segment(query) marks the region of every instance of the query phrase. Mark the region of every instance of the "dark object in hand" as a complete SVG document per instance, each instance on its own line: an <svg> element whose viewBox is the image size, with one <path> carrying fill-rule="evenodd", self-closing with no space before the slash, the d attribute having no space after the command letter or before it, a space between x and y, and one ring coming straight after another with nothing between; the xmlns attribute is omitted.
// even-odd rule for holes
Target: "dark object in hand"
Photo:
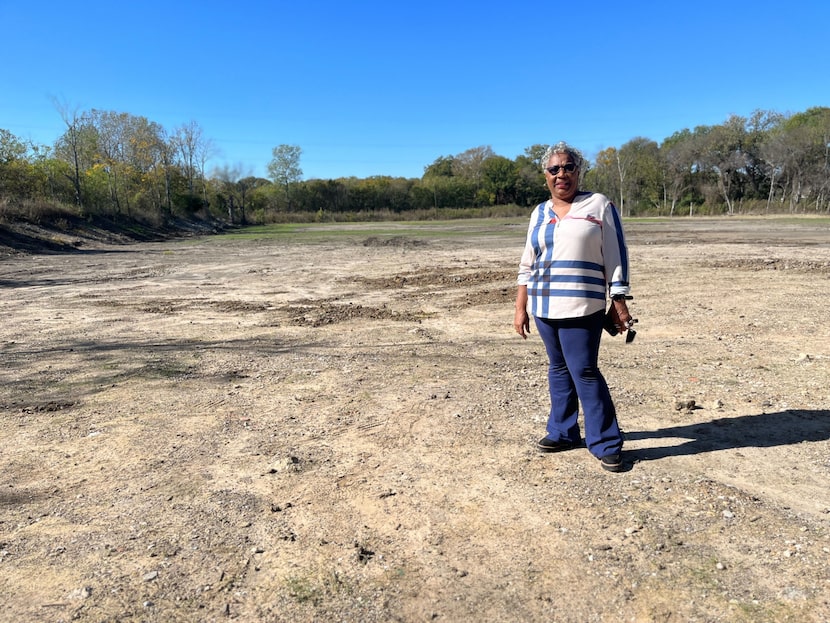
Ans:
<svg viewBox="0 0 830 623"><path fill-rule="evenodd" d="M632 342L636 336L636 333L631 326L638 321L633 318L623 326L612 300L604 319L603 327L610 335L614 336L620 333L623 329L627 329L626 342L627 344ZM630 299L630 296L626 296L625 299Z"/></svg>
<svg viewBox="0 0 830 623"><path fill-rule="evenodd" d="M614 336L618 334L620 330L619 322L619 318L614 308L613 302L612 302L605 316L603 327L610 335Z"/></svg>

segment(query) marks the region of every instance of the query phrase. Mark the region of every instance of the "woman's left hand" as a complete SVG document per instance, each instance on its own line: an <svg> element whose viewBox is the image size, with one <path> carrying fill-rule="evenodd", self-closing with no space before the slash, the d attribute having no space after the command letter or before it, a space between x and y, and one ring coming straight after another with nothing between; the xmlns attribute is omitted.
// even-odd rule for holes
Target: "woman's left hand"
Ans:
<svg viewBox="0 0 830 623"><path fill-rule="evenodd" d="M627 307L626 301L623 299L615 300L612 303L616 316L616 318L618 325L617 329L621 332L631 327L632 323L632 317Z"/></svg>

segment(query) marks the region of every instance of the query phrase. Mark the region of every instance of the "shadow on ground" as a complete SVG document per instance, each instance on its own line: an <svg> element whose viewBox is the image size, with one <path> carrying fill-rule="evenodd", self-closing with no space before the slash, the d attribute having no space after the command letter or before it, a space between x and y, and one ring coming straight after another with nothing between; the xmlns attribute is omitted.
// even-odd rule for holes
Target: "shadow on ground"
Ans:
<svg viewBox="0 0 830 623"><path fill-rule="evenodd" d="M803 442L812 442L830 439L830 410L787 410L778 412L719 419L687 425L663 428L652 431L626 431L625 440L632 441L651 439L689 439L684 444L636 449L630 452L631 458L638 461L655 460L669 457L693 455L707 452L748 447L762 448L797 444Z"/></svg>

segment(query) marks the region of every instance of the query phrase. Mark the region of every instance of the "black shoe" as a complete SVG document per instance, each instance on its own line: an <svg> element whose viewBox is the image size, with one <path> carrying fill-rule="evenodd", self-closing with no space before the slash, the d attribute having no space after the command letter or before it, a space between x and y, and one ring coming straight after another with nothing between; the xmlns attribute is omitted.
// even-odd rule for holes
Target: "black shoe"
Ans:
<svg viewBox="0 0 830 623"><path fill-rule="evenodd" d="M619 472L623 471L623 463L621 458L621 454L617 453L604 456L600 460L602 469L611 472Z"/></svg>
<svg viewBox="0 0 830 623"><path fill-rule="evenodd" d="M576 448L580 445L569 441L564 441L552 440L546 437L537 442L537 447L539 451L549 453L565 451Z"/></svg>

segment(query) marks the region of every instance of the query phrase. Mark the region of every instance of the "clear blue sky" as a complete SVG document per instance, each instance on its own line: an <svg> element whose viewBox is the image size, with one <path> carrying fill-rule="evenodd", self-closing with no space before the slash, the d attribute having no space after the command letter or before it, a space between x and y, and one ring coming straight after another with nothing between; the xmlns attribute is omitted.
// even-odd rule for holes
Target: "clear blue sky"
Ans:
<svg viewBox="0 0 830 623"><path fill-rule="evenodd" d="M0 0L0 30L3 34L4 61L0 77L0 127L22 138L51 145L65 130L55 102L80 112L94 108L146 117L170 130L194 120L220 151L207 167L240 164L246 172L264 177L273 146L291 144L302 147L301 165L306 179L382 175L418 177L434 159L484 145L512 160L530 145L567 140L593 158L599 150L643 136L659 142L680 129L723 123L731 114L746 116L758 109L794 114L815 106L830 106L830 47L827 42L830 3L825 0L754 1L637 1L421 1L237 0L233 2L173 0L132 2Z"/></svg>

